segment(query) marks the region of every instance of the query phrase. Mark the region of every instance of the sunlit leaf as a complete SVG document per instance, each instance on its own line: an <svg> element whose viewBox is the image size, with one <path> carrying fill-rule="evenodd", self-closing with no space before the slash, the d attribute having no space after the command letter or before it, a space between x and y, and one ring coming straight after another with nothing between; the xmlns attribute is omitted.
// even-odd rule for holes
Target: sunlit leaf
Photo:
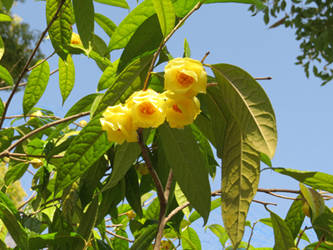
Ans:
<svg viewBox="0 0 333 250"><path fill-rule="evenodd" d="M112 36L114 32L117 27L117 25L111 20L107 17L101 14L97 13L95 13L94 18L97 23L106 33L109 37L113 37Z"/></svg>
<svg viewBox="0 0 333 250"><path fill-rule="evenodd" d="M201 243L199 238L197 234L194 229L193 229L189 227L188 228L184 230L181 234L182 245L183 249L201 250Z"/></svg>
<svg viewBox="0 0 333 250"><path fill-rule="evenodd" d="M164 37L168 36L169 34L173 29L175 25L175 11L171 0L153 0L154 5L158 18L161 29Z"/></svg>
<svg viewBox="0 0 333 250"><path fill-rule="evenodd" d="M191 52L189 44L186 38L185 37L184 44L184 51L183 55L184 59L186 57L190 58L191 56Z"/></svg>
<svg viewBox="0 0 333 250"><path fill-rule="evenodd" d="M204 3L204 4L215 3L225 3L232 2L236 3L251 4L255 4L258 10L261 10L265 8L266 7L263 3L262 1L258 0L205 0Z"/></svg>
<svg viewBox="0 0 333 250"><path fill-rule="evenodd" d="M318 240L324 235L325 235L325 239L330 242L333 242L333 213L326 205L323 213L313 220L312 221L312 225L315 230L316 234L317 234Z"/></svg>
<svg viewBox="0 0 333 250"><path fill-rule="evenodd" d="M13 85L13 81L12 77L8 71L7 69L0 65L0 78L7 83L7 84L12 86Z"/></svg>
<svg viewBox="0 0 333 250"><path fill-rule="evenodd" d="M302 195L305 198L309 205L312 213L310 213L311 217L312 222L313 221L320 215L324 212L325 208L325 203L322 196L316 191L314 189L306 187L304 184L300 183L299 183Z"/></svg>
<svg viewBox="0 0 333 250"><path fill-rule="evenodd" d="M0 35L0 61L5 51L5 48L2 37Z"/></svg>
<svg viewBox="0 0 333 250"><path fill-rule="evenodd" d="M4 178L5 182L5 183L7 186L13 182L20 179L24 174L28 168L29 166L29 164L25 163L20 163L16 165L8 169L8 170Z"/></svg>
<svg viewBox="0 0 333 250"><path fill-rule="evenodd" d="M66 62L61 58L59 58L59 80L60 90L62 97L63 101L62 103L63 105L65 101L71 92L74 86L75 80L75 72L74 63L72 58L71 55L67 55Z"/></svg>
<svg viewBox="0 0 333 250"><path fill-rule="evenodd" d="M303 203L304 202L300 199L299 200L295 200L290 207L286 217L285 222L289 229L294 239L296 239L297 236L300 230L304 220L305 216L302 209ZM296 198L303 198L300 195Z"/></svg>
<svg viewBox="0 0 333 250"><path fill-rule="evenodd" d="M129 9L129 7L126 1L124 0L95 0L93 1L109 5L123 8L128 9Z"/></svg>
<svg viewBox="0 0 333 250"><path fill-rule="evenodd" d="M211 201L211 205L210 210L212 211L217 208L221 206L221 198L218 198L218 199ZM189 220L192 223L198 219L201 218L201 217L197 211L195 211L190 215Z"/></svg>
<svg viewBox="0 0 333 250"><path fill-rule="evenodd" d="M272 168L272 164L270 159L266 154L262 153L260 155L260 161L264 163L271 168Z"/></svg>
<svg viewBox="0 0 333 250"><path fill-rule="evenodd" d="M98 83L97 91L101 91L108 88L113 84L117 77L117 75L116 75L118 63L120 61L116 60L118 61L114 62L112 67L110 67L110 66L105 69Z"/></svg>
<svg viewBox="0 0 333 250"><path fill-rule="evenodd" d="M176 16L180 18L181 18L187 15L199 1L200 0L183 0L181 1L177 0L179 1L174 1L173 4Z"/></svg>
<svg viewBox="0 0 333 250"><path fill-rule="evenodd" d="M229 238L229 237L225 230L221 225L217 224L213 224L205 227L205 228L209 228L219 239L220 242L223 248L225 246L226 242Z"/></svg>
<svg viewBox="0 0 333 250"><path fill-rule="evenodd" d="M157 221L159 217L160 207L159 200L157 199L155 199L149 206L146 211L145 215L147 219L155 220Z"/></svg>
<svg viewBox="0 0 333 250"><path fill-rule="evenodd" d="M12 21L11 17L5 14L0 14L0 22L11 22Z"/></svg>
<svg viewBox="0 0 333 250"><path fill-rule="evenodd" d="M96 60L95 58L95 61L98 67L103 71L109 66L105 62L108 60L110 60L110 54L105 54L107 47L106 43L98 36L96 35L94 35L93 44L93 48L91 49L102 57L100 58L103 58L104 63L101 63L100 60ZM91 56L91 53L90 54Z"/></svg>
<svg viewBox="0 0 333 250"><path fill-rule="evenodd" d="M129 242L125 240L121 239L117 237L115 237L113 243L113 247L114 249L125 250L129 249ZM122 229L120 229L115 232L115 233L120 236L127 238L128 238L126 231Z"/></svg>
<svg viewBox="0 0 333 250"><path fill-rule="evenodd" d="M179 183L176 183L175 190L174 189L174 194L178 204L181 205L182 205L187 202L188 202L187 198L186 197L180 188L178 184ZM190 210L188 206L183 209L182 210L184 214L187 218L189 218ZM199 216L201 217L200 214Z"/></svg>

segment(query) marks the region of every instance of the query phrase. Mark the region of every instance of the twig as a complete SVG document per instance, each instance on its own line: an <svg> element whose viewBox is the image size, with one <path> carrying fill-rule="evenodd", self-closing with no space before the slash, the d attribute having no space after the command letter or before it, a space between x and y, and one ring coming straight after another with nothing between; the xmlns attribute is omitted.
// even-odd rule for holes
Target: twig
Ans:
<svg viewBox="0 0 333 250"><path fill-rule="evenodd" d="M257 203L262 204L266 206L267 205L271 205L278 206L276 205L278 204L274 203L265 202L253 199L252 201Z"/></svg>
<svg viewBox="0 0 333 250"><path fill-rule="evenodd" d="M305 227L299 235L297 242L295 247L297 248L302 237L302 236L307 229L309 229L306 225Z"/></svg>
<svg viewBox="0 0 333 250"><path fill-rule="evenodd" d="M253 234L255 225L260 221L258 219L255 223L254 221L253 227L250 229L252 229L251 232L248 242L247 250L249 250L250 244Z"/></svg>
<svg viewBox="0 0 333 250"><path fill-rule="evenodd" d="M37 192L35 190L32 195L28 198L28 200L23 203L18 209L19 210L22 208L33 199Z"/></svg>
<svg viewBox="0 0 333 250"><path fill-rule="evenodd" d="M42 155L32 155L20 153L11 153L9 152L7 157L11 158L13 156L20 157L24 157L39 158L45 158L48 156ZM62 158L65 156L61 155L55 155L51 158ZM22 159L14 159L17 160L23 161Z"/></svg>
<svg viewBox="0 0 333 250"><path fill-rule="evenodd" d="M204 63L204 61L210 53L211 52L207 52L201 61L201 63Z"/></svg>
<svg viewBox="0 0 333 250"><path fill-rule="evenodd" d="M44 62L48 59L52 57L56 52L55 50L51 55L40 61L40 62L33 66L29 68L28 67L28 71L30 71L38 66Z"/></svg>
<svg viewBox="0 0 333 250"><path fill-rule="evenodd" d="M35 174L31 171L28 169L27 170L28 172L34 176Z"/></svg>
<svg viewBox="0 0 333 250"><path fill-rule="evenodd" d="M30 217L44 210L45 209L55 206L59 205L60 204L62 203L60 202L58 202L58 203L50 205L51 206L47 206L38 210L38 211L32 213L28 215L26 215L26 217Z"/></svg>
<svg viewBox="0 0 333 250"><path fill-rule="evenodd" d="M282 189L270 189L258 188L257 191L260 192L270 193L271 192L277 192L292 193L298 194L301 192L298 190Z"/></svg>
<svg viewBox="0 0 333 250"><path fill-rule="evenodd" d="M4 118L6 115L8 108L9 105L18 87L20 82L27 71L30 64L38 49L46 34L53 23L58 17L58 13L59 13L65 1L66 0L62 0L59 5L57 9L55 14L50 22L46 28L43 32L35 47L30 56L27 62L18 78L14 87L7 101L3 111L2 118L0 122L0 130L1 130L4 120Z"/></svg>
<svg viewBox="0 0 333 250"><path fill-rule="evenodd" d="M285 199L295 200L298 198L283 196L284 195L279 195L272 192L269 192L267 193L273 196Z"/></svg>
<svg viewBox="0 0 333 250"><path fill-rule="evenodd" d="M114 236L115 237L125 240L129 242L133 243L134 241L122 236L116 234L108 230L106 230L106 232Z"/></svg>
<svg viewBox="0 0 333 250"><path fill-rule="evenodd" d="M55 121L47 124L34 130L22 137L10 146L7 149L0 153L0 158L3 157L8 157L9 152L22 142L33 135L43 130L58 124L71 120L76 119L80 117L85 116L90 114L90 111L86 111L69 117L64 118L60 120Z"/></svg>
<svg viewBox="0 0 333 250"><path fill-rule="evenodd" d="M323 235L318 242L318 243L313 250L317 250L322 242L325 240L325 235Z"/></svg>
<svg viewBox="0 0 333 250"><path fill-rule="evenodd" d="M113 224L111 225L106 225L107 228L114 227L121 227L125 225L121 224Z"/></svg>

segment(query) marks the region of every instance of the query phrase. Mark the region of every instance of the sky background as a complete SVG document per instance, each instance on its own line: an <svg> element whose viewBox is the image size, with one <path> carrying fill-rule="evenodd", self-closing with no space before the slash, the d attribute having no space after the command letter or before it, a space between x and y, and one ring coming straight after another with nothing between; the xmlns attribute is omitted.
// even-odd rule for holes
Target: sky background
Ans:
<svg viewBox="0 0 333 250"><path fill-rule="evenodd" d="M270 99L276 115L278 134L278 143L276 153L272 161L273 167L282 167L303 170L312 170L330 173L332 168L331 157L333 150L332 140L333 136L332 100L333 83L328 83L325 87L320 87L321 81L314 77L306 78L302 67L295 65L296 57L300 54L299 42L295 40L294 30L282 27L270 29L264 24L262 12L252 18L251 12L247 11L249 5L231 3L203 5L200 10L194 13L167 43L168 50L175 57L182 57L184 38L189 42L193 59L201 60L207 51L211 52L205 62L209 64L220 63L229 63L244 69L254 77L263 77L272 76L272 81L259 81ZM51 76L44 95L36 106L54 111L57 116L64 116L68 109L80 99L88 94L96 92L97 84L102 73L93 60L88 59L84 56L73 55L76 72L75 86L71 94L63 106L58 81L58 73ZM45 7L45 1L27 1L12 8L12 13L18 15L34 29L42 31L46 28ZM259 188L278 188L299 189L298 182L289 177L267 170L261 173ZM252 242L256 247L273 246L273 230L258 223L255 230ZM95 12L108 16L118 25L129 12L128 10L95 3ZM203 220L196 222L195 227L202 241L202 249L222 249L218 240L212 233L204 233ZM257 194L255 199L279 204L269 208L284 218L292 201L278 198L263 194ZM269 213L260 204L253 204L250 209L248 219L253 222L260 218L269 217ZM17 115L22 113L22 106L23 90L15 95L7 115ZM222 224L220 210L216 209L212 214L208 224ZM40 47L46 56L52 53L53 49L49 40L45 40ZM104 39L108 43L109 39L102 29L95 23L95 33ZM25 174L22 184L28 193L31 185L31 178ZM58 56L49 59L51 71L58 67ZM212 191L220 188L220 174L218 168L218 174L212 186ZM111 62L119 58L121 51L111 52ZM7 100L10 92L2 91L0 95L3 101ZM132 10L136 5L136 0L128 0ZM309 232L308 235L315 241L314 234ZM250 234L248 230L244 239ZM331 208L333 203L327 203ZM307 245L302 242L301 246ZM5 125L10 126L7 121Z"/></svg>

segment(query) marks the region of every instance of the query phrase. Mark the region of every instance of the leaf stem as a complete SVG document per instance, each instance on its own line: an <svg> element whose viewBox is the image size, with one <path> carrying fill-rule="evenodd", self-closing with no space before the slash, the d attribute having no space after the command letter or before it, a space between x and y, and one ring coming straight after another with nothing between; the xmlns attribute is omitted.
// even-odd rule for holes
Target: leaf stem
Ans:
<svg viewBox="0 0 333 250"><path fill-rule="evenodd" d="M30 71L38 66L53 56L56 52L55 50L51 55L47 57L35 65L27 69L27 71Z"/></svg>

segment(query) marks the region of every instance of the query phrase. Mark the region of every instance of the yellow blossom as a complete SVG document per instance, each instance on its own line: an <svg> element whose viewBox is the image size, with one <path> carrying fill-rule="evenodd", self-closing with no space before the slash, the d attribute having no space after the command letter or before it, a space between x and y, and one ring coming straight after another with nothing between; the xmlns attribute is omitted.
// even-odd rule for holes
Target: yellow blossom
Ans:
<svg viewBox="0 0 333 250"><path fill-rule="evenodd" d="M195 96L199 93L206 93L207 74L200 61L194 60L190 58L177 58L169 61L165 68L164 82L164 86L165 90L170 90L166 93L169 98L178 99L191 98ZM168 95L173 93L173 96Z"/></svg>
<svg viewBox="0 0 333 250"><path fill-rule="evenodd" d="M80 37L77 33L72 32L71 40L70 44L73 44L82 45L82 43Z"/></svg>
<svg viewBox="0 0 333 250"><path fill-rule="evenodd" d="M109 141L113 141L121 145L126 139L129 142L133 142L137 141L137 137L136 128L132 124L132 118L127 109L127 108L120 104L120 105L109 107L107 109L103 114L104 118L100 118L102 129L108 131L108 137Z"/></svg>
<svg viewBox="0 0 333 250"><path fill-rule="evenodd" d="M43 113L39 110L37 111L32 113L31 115L34 115L31 117L29 118L29 122L32 118L33 119L36 117L32 117L35 116L39 117L43 116Z"/></svg>
<svg viewBox="0 0 333 250"><path fill-rule="evenodd" d="M190 99L181 99L179 100L167 99L166 104L167 105L166 118L169 123L170 127L173 128L183 129L185 125L192 124L195 119L200 112L200 104L199 100L195 97L194 97Z"/></svg>
<svg viewBox="0 0 333 250"><path fill-rule="evenodd" d="M78 123L82 126L86 126L87 125L87 121L83 120L82 120Z"/></svg>
<svg viewBox="0 0 333 250"><path fill-rule="evenodd" d="M133 211L132 209L130 212L129 210L126 214L129 219L131 219L135 218L136 215Z"/></svg>
<svg viewBox="0 0 333 250"><path fill-rule="evenodd" d="M43 165L43 161L39 160L41 159L35 158L30 161L30 162L32 166L36 169L37 169Z"/></svg>
<svg viewBox="0 0 333 250"><path fill-rule="evenodd" d="M165 120L166 111L165 106L165 102L158 93L153 90L149 89L145 91L139 91L134 93L126 100L125 104L131 114L133 123L137 127L147 128L152 127L157 127L162 124Z"/></svg>

